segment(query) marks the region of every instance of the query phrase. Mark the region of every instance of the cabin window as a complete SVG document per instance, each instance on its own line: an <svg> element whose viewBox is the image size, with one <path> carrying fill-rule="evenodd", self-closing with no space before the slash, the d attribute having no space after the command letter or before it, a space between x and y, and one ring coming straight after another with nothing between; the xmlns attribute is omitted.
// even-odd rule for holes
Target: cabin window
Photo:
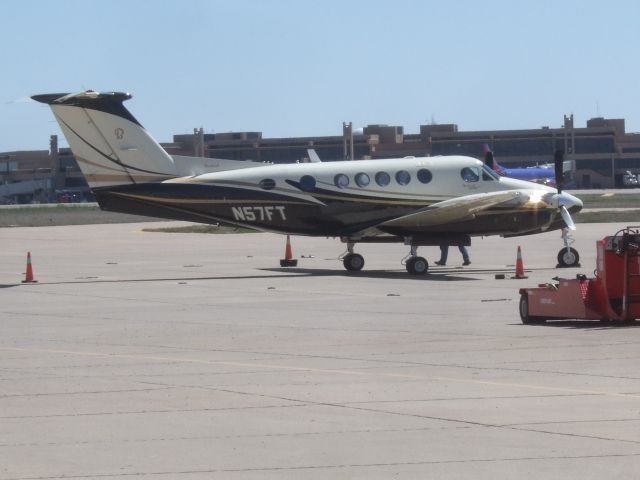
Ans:
<svg viewBox="0 0 640 480"><path fill-rule="evenodd" d="M274 180L269 178L265 179L260 180L259 185L262 189L266 190L270 190L274 188L276 184Z"/></svg>
<svg viewBox="0 0 640 480"><path fill-rule="evenodd" d="M420 182L424 184L431 182L432 178L432 174L429 170L425 169L421 169L417 171L417 177Z"/></svg>
<svg viewBox="0 0 640 480"><path fill-rule="evenodd" d="M399 170L401 171L396 172L395 177L396 180L399 185L406 185L410 182L411 178L410 173L404 170Z"/></svg>
<svg viewBox="0 0 640 480"><path fill-rule="evenodd" d="M389 174L387 172L381 171L376 173L375 178L376 182L378 185L383 187L389 185L391 179Z"/></svg>
<svg viewBox="0 0 640 480"><path fill-rule="evenodd" d="M337 174L334 178L334 182L337 187L342 188L346 188L349 184L349 178L347 175L343 174Z"/></svg>
<svg viewBox="0 0 640 480"><path fill-rule="evenodd" d="M461 170L460 174L463 180L468 183L477 182L479 181L480 175L478 167L466 167Z"/></svg>
<svg viewBox="0 0 640 480"><path fill-rule="evenodd" d="M360 187L364 187L368 186L370 182L370 178L369 177L366 173L362 172L356 174L355 179L356 184Z"/></svg>
<svg viewBox="0 0 640 480"><path fill-rule="evenodd" d="M301 190L308 192L310 192L314 190L316 186L316 180L313 176L309 175L305 175L301 177L299 182Z"/></svg>

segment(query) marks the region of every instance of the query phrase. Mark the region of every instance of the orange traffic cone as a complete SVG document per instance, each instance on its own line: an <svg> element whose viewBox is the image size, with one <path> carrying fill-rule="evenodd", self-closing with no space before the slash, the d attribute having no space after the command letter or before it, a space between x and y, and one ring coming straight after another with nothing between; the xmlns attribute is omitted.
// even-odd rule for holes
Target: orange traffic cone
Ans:
<svg viewBox="0 0 640 480"><path fill-rule="evenodd" d="M32 253L28 252L27 257L27 264L26 269L25 280L22 281L22 283L35 283L37 282L34 278L32 265L31 260L31 254Z"/></svg>
<svg viewBox="0 0 640 480"><path fill-rule="evenodd" d="M516 269L515 276L511 278L520 279L524 279L529 277L525 276L524 268L521 251L521 247L519 245L517 251Z"/></svg>
<svg viewBox="0 0 640 480"><path fill-rule="evenodd" d="M293 259L291 246L290 239L290 235L287 235L286 241L285 254L285 258L280 260L280 267L290 267L297 266L297 259Z"/></svg>

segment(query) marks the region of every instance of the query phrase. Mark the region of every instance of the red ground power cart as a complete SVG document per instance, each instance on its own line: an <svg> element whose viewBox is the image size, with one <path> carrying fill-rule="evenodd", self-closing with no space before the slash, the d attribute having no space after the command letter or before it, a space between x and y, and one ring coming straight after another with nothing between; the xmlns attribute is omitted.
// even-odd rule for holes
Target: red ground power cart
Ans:
<svg viewBox="0 0 640 480"><path fill-rule="evenodd" d="M521 319L524 324L542 323L547 320L562 319L575 319L617 321L630 321L640 318L640 227L630 226L614 234L596 242L597 252L597 263L594 278L588 278L584 275L579 275L574 279L566 279L556 278L557 283L544 284L534 288L523 288L518 292L521 294L519 308Z"/></svg>

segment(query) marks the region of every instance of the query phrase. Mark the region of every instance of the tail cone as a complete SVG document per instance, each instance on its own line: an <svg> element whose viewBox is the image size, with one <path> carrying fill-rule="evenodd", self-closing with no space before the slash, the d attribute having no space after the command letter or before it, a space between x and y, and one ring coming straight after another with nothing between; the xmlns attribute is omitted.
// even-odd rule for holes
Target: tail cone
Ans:
<svg viewBox="0 0 640 480"><path fill-rule="evenodd" d="M285 258L280 260L280 267L290 267L297 266L297 259L293 259L291 245L290 241L290 237L288 234L286 240L285 254Z"/></svg>

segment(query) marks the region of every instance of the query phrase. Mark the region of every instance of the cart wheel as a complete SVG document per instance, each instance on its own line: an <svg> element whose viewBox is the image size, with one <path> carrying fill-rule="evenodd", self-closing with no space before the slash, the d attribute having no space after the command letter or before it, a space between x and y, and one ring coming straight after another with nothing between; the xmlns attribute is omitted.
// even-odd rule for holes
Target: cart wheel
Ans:
<svg viewBox="0 0 640 480"><path fill-rule="evenodd" d="M520 317L523 324L534 324L545 323L546 319L539 317L529 316L529 309L528 294L522 294L520 299L519 308Z"/></svg>
<svg viewBox="0 0 640 480"><path fill-rule="evenodd" d="M557 257L559 267L575 267L579 266L579 254L577 250L571 247L567 248L565 247L560 250Z"/></svg>

